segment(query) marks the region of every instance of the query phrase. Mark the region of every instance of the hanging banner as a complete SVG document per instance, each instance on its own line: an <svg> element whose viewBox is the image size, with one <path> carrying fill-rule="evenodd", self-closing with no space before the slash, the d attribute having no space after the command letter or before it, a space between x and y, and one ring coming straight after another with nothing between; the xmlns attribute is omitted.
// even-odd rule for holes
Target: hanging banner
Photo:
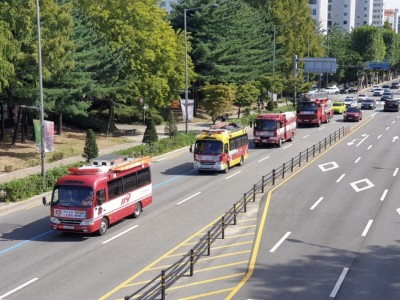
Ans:
<svg viewBox="0 0 400 300"><path fill-rule="evenodd" d="M188 120L192 120L193 119L194 105L194 100L192 99L188 99L187 102L187 108L188 116ZM180 99L180 101L182 112L183 120L186 120L186 111L185 107L186 101L185 99Z"/></svg>
<svg viewBox="0 0 400 300"><path fill-rule="evenodd" d="M44 121L44 144L45 152L49 152L54 151L53 146L54 148L54 122L50 121ZM33 120L34 127L36 140L36 149L41 152L41 125L40 120Z"/></svg>

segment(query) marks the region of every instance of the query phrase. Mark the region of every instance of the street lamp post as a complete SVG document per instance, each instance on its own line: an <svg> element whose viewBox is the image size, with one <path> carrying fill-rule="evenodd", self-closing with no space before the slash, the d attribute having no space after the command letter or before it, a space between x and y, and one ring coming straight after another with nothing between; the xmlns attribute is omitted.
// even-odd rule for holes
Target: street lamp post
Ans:
<svg viewBox="0 0 400 300"><path fill-rule="evenodd" d="M188 11L192 11L199 10L205 8L205 6L199 6L201 7L197 7L184 9L184 40L185 60L185 91L184 89L185 97L185 127L185 132L187 135L188 131L188 87L189 83L188 60L188 55L187 34L187 13ZM218 4L211 4L211 7L214 8L218 7Z"/></svg>
<svg viewBox="0 0 400 300"><path fill-rule="evenodd" d="M46 174L45 171L45 154L44 131L44 115L43 94L43 90L42 69L42 65L41 44L40 21L40 13L39 0L36 0L37 20L37 24L38 46L38 51L39 73L40 95L40 122L41 130L40 128L41 136L41 173L44 180Z"/></svg>

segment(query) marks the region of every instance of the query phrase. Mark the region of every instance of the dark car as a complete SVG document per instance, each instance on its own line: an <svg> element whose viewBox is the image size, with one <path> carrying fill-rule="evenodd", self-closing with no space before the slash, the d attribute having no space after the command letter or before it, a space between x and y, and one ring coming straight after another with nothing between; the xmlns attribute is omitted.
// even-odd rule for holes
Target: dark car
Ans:
<svg viewBox="0 0 400 300"><path fill-rule="evenodd" d="M358 89L355 87L347 87L349 88L344 88L340 90L341 95L342 94L345 94L358 93Z"/></svg>
<svg viewBox="0 0 400 300"><path fill-rule="evenodd" d="M385 101L391 99L393 99L393 94L390 92L384 92L381 97L381 101Z"/></svg>
<svg viewBox="0 0 400 300"><path fill-rule="evenodd" d="M376 107L376 103L374 99L366 99L362 101L361 105L361 109L375 109Z"/></svg>
<svg viewBox="0 0 400 300"><path fill-rule="evenodd" d="M384 89L390 89L391 87L391 85L386 84L381 87Z"/></svg>
<svg viewBox="0 0 400 300"><path fill-rule="evenodd" d="M362 112L359 108L355 107L349 107L343 115L343 120L346 121L358 121L362 120Z"/></svg>
<svg viewBox="0 0 400 300"><path fill-rule="evenodd" d="M387 100L384 105L384 109L385 113L387 111L394 111L398 112L399 110L399 102L396 100Z"/></svg>
<svg viewBox="0 0 400 300"><path fill-rule="evenodd" d="M392 83L390 88L392 89L396 89L400 88L400 83L398 82L394 82Z"/></svg>

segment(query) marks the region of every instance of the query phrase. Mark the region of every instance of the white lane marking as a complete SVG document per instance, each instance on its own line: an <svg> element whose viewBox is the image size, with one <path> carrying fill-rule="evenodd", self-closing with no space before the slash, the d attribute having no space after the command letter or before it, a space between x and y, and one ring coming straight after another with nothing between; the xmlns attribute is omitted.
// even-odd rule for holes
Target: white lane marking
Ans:
<svg viewBox="0 0 400 300"><path fill-rule="evenodd" d="M397 121L393 120L392 123L393 124Z"/></svg>
<svg viewBox="0 0 400 300"><path fill-rule="evenodd" d="M393 174L393 176L396 176L399 170L399 168L396 168Z"/></svg>
<svg viewBox="0 0 400 300"><path fill-rule="evenodd" d="M290 144L284 147L282 148L285 149L286 149L292 146L294 144Z"/></svg>
<svg viewBox="0 0 400 300"><path fill-rule="evenodd" d="M314 204L310 209L311 210L313 210L324 198L325 197L320 197Z"/></svg>
<svg viewBox="0 0 400 300"><path fill-rule="evenodd" d="M117 238L130 231L138 227L140 225L134 225L133 227L129 228L126 230L107 240L101 243L104 244L105 244Z"/></svg>
<svg viewBox="0 0 400 300"><path fill-rule="evenodd" d="M336 123L336 121L332 121L334 122L330 122L332 123Z"/></svg>
<svg viewBox="0 0 400 300"><path fill-rule="evenodd" d="M225 179L229 179L237 175L243 171L239 171L235 173L225 178Z"/></svg>
<svg viewBox="0 0 400 300"><path fill-rule="evenodd" d="M319 131L324 129L326 127L321 127L317 130Z"/></svg>
<svg viewBox="0 0 400 300"><path fill-rule="evenodd" d="M337 183L341 181L346 174L343 174L337 179L336 183L337 181Z"/></svg>
<svg viewBox="0 0 400 300"><path fill-rule="evenodd" d="M398 136L394 136L392 139L392 142L394 142L398 139L400 138Z"/></svg>
<svg viewBox="0 0 400 300"><path fill-rule="evenodd" d="M389 189L385 189L380 199L380 201L384 201L385 198L387 194L388 190Z"/></svg>
<svg viewBox="0 0 400 300"><path fill-rule="evenodd" d="M198 195L202 193L201 192L197 192L197 193L181 201L176 204L179 205L185 202Z"/></svg>
<svg viewBox="0 0 400 300"><path fill-rule="evenodd" d="M371 145L366 149L369 150L371 149L373 145Z"/></svg>
<svg viewBox="0 0 400 300"><path fill-rule="evenodd" d="M261 162L269 158L271 156L267 156L263 158L258 161L259 162Z"/></svg>
<svg viewBox="0 0 400 300"><path fill-rule="evenodd" d="M292 232L287 232L278 242L270 251L271 253L275 252L275 251L285 240L291 233Z"/></svg>
<svg viewBox="0 0 400 300"><path fill-rule="evenodd" d="M362 157L358 157L354 162L355 164L358 163L361 158Z"/></svg>
<svg viewBox="0 0 400 300"><path fill-rule="evenodd" d="M374 221L370 219L367 224L362 234L363 237L364 235L364 238L367 234L373 222Z"/></svg>
<svg viewBox="0 0 400 300"><path fill-rule="evenodd" d="M390 127L386 127L385 129L386 131L390 129Z"/></svg>
<svg viewBox="0 0 400 300"><path fill-rule="evenodd" d="M302 138L304 139L310 136L311 135L306 135Z"/></svg>
<svg viewBox="0 0 400 300"><path fill-rule="evenodd" d="M349 268L344 268L334 287L330 295L331 298L335 298L337 293L339 290L348 272Z"/></svg>
<svg viewBox="0 0 400 300"><path fill-rule="evenodd" d="M383 136L381 135L380 135L376 138L379 139Z"/></svg>
<svg viewBox="0 0 400 300"><path fill-rule="evenodd" d="M21 289L34 282L38 280L40 278L33 278L33 279L27 282L12 290L8 292L7 293L0 296L0 299L3 299L8 296Z"/></svg>

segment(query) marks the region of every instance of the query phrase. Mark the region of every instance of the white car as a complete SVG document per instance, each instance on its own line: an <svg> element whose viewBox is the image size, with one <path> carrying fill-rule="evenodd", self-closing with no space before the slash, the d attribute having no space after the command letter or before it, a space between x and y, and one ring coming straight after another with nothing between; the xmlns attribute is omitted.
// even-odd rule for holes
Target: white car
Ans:
<svg viewBox="0 0 400 300"><path fill-rule="evenodd" d="M326 87L328 88L324 89L324 92L327 92L329 94L339 94L340 92L339 88L336 86L329 86L331 87Z"/></svg>
<svg viewBox="0 0 400 300"><path fill-rule="evenodd" d="M359 103L360 103L368 98L368 94L359 94L357 100Z"/></svg>
<svg viewBox="0 0 400 300"><path fill-rule="evenodd" d="M357 105L357 101L353 98L355 97L346 97L344 100L344 102L347 108L348 107L356 107Z"/></svg>
<svg viewBox="0 0 400 300"><path fill-rule="evenodd" d="M375 89L381 89L383 88L379 85L373 85L372 90L371 88L371 92L374 92Z"/></svg>

